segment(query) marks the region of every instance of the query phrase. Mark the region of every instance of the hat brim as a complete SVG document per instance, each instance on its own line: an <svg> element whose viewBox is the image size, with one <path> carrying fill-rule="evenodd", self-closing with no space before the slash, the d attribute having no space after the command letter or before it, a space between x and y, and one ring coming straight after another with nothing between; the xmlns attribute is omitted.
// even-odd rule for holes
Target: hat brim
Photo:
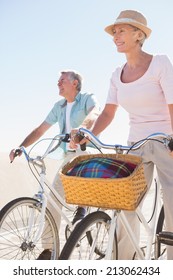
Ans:
<svg viewBox="0 0 173 280"><path fill-rule="evenodd" d="M115 22L115 23L108 26L104 29L107 33L113 36L114 35L113 30L114 26L117 25L126 24L131 25L138 28L143 31L146 35L147 39L149 37L152 31L151 29L139 23L131 21L132 22L124 21L126 20L119 22Z"/></svg>

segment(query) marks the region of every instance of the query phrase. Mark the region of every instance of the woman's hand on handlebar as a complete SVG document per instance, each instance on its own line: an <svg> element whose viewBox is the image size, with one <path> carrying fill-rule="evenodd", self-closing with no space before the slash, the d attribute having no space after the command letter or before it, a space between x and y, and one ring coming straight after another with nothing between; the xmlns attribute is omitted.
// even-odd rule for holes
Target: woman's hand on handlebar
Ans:
<svg viewBox="0 0 173 280"><path fill-rule="evenodd" d="M73 129L71 132L71 136L70 145L69 143L70 148L75 149L77 149L78 145L79 144L81 148L81 150L84 150L82 151L86 150L86 145L89 141L88 138L89 140L88 136L87 138L83 135L81 133L79 130L80 129Z"/></svg>

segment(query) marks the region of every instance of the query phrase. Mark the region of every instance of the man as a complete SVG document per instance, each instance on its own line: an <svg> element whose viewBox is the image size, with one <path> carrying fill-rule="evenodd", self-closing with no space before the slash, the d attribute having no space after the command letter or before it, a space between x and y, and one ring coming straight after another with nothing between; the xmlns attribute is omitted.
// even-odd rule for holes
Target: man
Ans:
<svg viewBox="0 0 173 280"><path fill-rule="evenodd" d="M99 106L97 100L93 94L85 93L81 93L82 80L81 76L77 73L73 71L62 71L60 77L58 81L59 95L63 98L55 103L55 104L44 121L28 135L20 145L26 148L38 140L53 124L58 123L59 125L60 133L71 133L72 136L76 132L76 128L83 127L90 129L93 125L99 114ZM81 151L79 147L75 146L75 148L71 149L71 143L67 144L67 143L62 142L60 146L64 152L64 158L63 165L75 156L79 155ZM58 173L57 174L54 180L53 185L60 195L64 198L64 193L63 189ZM85 208L81 207L78 207L75 213L75 215L72 223L74 223L78 220L84 217L85 213ZM15 148L10 152L9 156L11 163L14 159ZM85 153L94 153L95 149L88 146ZM59 216L56 221L59 229L60 225L61 217ZM38 259L42 259L42 255L41 257Z"/></svg>

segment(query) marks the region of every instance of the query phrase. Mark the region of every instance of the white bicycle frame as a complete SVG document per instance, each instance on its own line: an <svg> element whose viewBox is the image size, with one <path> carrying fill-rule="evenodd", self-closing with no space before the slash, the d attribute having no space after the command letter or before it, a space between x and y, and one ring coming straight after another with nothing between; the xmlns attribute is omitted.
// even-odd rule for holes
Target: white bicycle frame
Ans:
<svg viewBox="0 0 173 280"><path fill-rule="evenodd" d="M20 147L21 150L24 154L28 162L30 162L41 169L40 176L38 191L38 193L34 195L33 199L37 199L42 206L41 208L41 212L40 219L39 218L37 233L31 242L35 245L38 241L40 238L44 228L45 220L45 213L48 201L63 218L69 226L71 228L73 227L71 222L66 215L52 197L50 193L52 192L57 200L61 203L60 204L70 211L74 211L74 207L68 205L65 201L53 187L50 183L46 178L46 167L44 163L44 159L49 153L58 137L62 137L66 135L60 134L55 137L51 142L46 151L42 157L38 157L34 159L30 158L26 152L25 148L24 147ZM32 230L34 218L34 209L31 209L31 211L28 224L27 237L29 238L31 230ZM46 186L49 185L49 188Z"/></svg>

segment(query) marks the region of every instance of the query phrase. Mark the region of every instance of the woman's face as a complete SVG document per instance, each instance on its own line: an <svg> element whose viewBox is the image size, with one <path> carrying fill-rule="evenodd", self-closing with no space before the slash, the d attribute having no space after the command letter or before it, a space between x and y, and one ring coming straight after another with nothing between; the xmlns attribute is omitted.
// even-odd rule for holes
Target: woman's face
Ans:
<svg viewBox="0 0 173 280"><path fill-rule="evenodd" d="M139 46L139 34L140 30L134 27L127 24L122 24L118 25L115 25L113 29L114 36L113 40L116 46L117 46L117 50L118 52L127 53L135 49L133 48L137 46L137 43Z"/></svg>

